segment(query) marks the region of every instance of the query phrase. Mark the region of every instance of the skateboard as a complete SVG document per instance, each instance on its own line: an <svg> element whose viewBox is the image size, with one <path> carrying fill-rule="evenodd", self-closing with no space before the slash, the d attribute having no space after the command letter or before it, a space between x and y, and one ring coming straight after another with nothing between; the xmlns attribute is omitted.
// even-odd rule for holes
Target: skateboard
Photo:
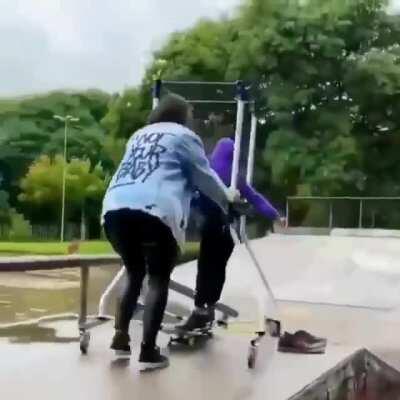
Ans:
<svg viewBox="0 0 400 400"><path fill-rule="evenodd" d="M170 337L169 346L178 345L183 345L191 347L195 346L199 341L209 340L214 337L213 330L213 324L210 325L201 329L197 329L193 331L186 331L176 328Z"/></svg>

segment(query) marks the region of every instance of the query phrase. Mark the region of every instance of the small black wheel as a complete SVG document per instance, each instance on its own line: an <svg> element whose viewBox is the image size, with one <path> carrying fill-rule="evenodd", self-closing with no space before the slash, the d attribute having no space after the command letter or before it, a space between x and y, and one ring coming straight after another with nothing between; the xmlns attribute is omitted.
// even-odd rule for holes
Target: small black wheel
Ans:
<svg viewBox="0 0 400 400"><path fill-rule="evenodd" d="M228 322L225 320L218 320L217 323L218 326L225 329L228 328Z"/></svg>
<svg viewBox="0 0 400 400"><path fill-rule="evenodd" d="M90 339L90 332L87 332L85 331L80 333L80 350L83 355L86 355L89 347Z"/></svg>
<svg viewBox="0 0 400 400"><path fill-rule="evenodd" d="M87 350L88 350L86 346L85 348L85 346L81 344L80 347L81 354L85 355L87 354Z"/></svg>
<svg viewBox="0 0 400 400"><path fill-rule="evenodd" d="M254 369L256 364L257 350L255 347L251 346L250 345L249 352L247 361L248 365L249 370L250 369Z"/></svg>

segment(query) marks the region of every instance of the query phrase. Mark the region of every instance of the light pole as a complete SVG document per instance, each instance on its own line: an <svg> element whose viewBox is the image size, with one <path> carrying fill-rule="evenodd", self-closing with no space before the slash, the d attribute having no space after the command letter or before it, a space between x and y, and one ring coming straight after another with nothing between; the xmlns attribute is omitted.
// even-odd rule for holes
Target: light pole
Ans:
<svg viewBox="0 0 400 400"><path fill-rule="evenodd" d="M62 116L58 115L54 115L53 118L63 122L64 124L64 145L63 158L64 162L63 165L62 188L62 194L61 217L61 226L60 241L63 242L64 240L64 236L65 214L65 203L66 181L66 174L67 152L67 140L68 126L70 122L78 122L79 118L74 117L70 115Z"/></svg>

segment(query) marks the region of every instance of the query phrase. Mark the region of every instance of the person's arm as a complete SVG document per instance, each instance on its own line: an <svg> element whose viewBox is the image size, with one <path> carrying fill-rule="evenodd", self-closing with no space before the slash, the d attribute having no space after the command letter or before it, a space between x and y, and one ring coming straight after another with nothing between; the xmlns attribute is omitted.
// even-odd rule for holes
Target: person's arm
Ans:
<svg viewBox="0 0 400 400"><path fill-rule="evenodd" d="M259 193L251 186L243 182L239 182L239 190L241 194L256 210L258 212L265 217L269 219L274 221L280 217L279 213L266 198Z"/></svg>
<svg viewBox="0 0 400 400"><path fill-rule="evenodd" d="M195 135L185 134L177 135L177 150L179 158L187 175L192 185L198 188L200 192L201 192L216 203L227 213L231 196L229 190L215 172L211 168L205 153L203 144L200 138Z"/></svg>

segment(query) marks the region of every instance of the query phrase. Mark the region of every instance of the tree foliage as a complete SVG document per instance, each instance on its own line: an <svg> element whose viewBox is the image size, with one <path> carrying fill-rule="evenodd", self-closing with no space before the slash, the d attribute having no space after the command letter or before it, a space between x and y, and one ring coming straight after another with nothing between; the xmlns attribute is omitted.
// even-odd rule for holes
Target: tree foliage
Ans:
<svg viewBox="0 0 400 400"><path fill-rule="evenodd" d="M280 0L269 2L262 0L248 0L232 19L213 22L201 22L190 30L173 35L165 46L155 54L155 62L149 69L147 77L151 77L160 66L159 59L167 60L162 67L164 79L230 80L243 79L253 83L253 89L258 103L259 131L263 138L262 146L265 187L270 183L283 193L317 195L362 194L385 195L398 193L399 169L396 163L396 156L399 152L399 115L397 111L400 73L399 63L400 17L386 13L387 1L310 0L306 1Z"/></svg>
<svg viewBox="0 0 400 400"><path fill-rule="evenodd" d="M14 206L20 187L20 179L28 173L21 186L23 190L20 200L38 210L43 203L43 210L52 209L56 215L60 199L59 158L54 156L62 153L64 133L62 124L53 118L54 114L76 116L81 120L68 131L68 153L69 165L77 162L86 164L86 176L97 176L90 166L99 165L110 174L121 159L127 139L144 124L151 107L151 87L154 79L219 81L241 79L252 84L252 92L256 99L259 128L257 179L262 188L279 196L294 195L400 195L400 165L398 161L400 146L400 17L387 13L387 0L244 0L242 6L231 16L215 21L202 20L190 29L172 34L161 48L156 51L140 85L111 96L99 91L69 93L55 92L33 97L0 101L0 166L4 190L10 192L10 203ZM78 209L82 201L74 190L82 190L86 199L88 195L83 185L69 191L71 207ZM59 175L52 180L50 171ZM46 218L47 212L35 214Z"/></svg>
<svg viewBox="0 0 400 400"><path fill-rule="evenodd" d="M9 197L8 193L2 190L0 190L0 233L2 233L1 228L5 226L9 226L11 222L11 210L9 202Z"/></svg>
<svg viewBox="0 0 400 400"><path fill-rule="evenodd" d="M19 188L19 181L26 173L29 167L36 159L42 155L54 156L63 152L64 140L64 126L62 122L54 119L54 115L72 115L80 119L77 124L72 124L68 132L68 157L88 159L94 164L101 163L107 169L112 169L113 161L103 146L106 134L100 122L108 110L109 95L100 91L90 90L92 91L72 93L57 92L6 101L0 101L0 166L5 176L5 184L11 196L10 201L15 204Z"/></svg>
<svg viewBox="0 0 400 400"><path fill-rule="evenodd" d="M18 199L24 204L25 212L29 215L31 220L42 220L47 216L49 220L54 220L55 217L60 215L61 204L62 200L62 185L63 179L64 161L62 156L57 156L53 158L46 156L42 156L31 165L27 174L21 181L21 193ZM103 169L99 164L93 167L90 160L83 160L73 159L66 164L66 208L70 215L79 214L84 206L86 202L92 202L101 203L105 191L107 186L108 179Z"/></svg>

